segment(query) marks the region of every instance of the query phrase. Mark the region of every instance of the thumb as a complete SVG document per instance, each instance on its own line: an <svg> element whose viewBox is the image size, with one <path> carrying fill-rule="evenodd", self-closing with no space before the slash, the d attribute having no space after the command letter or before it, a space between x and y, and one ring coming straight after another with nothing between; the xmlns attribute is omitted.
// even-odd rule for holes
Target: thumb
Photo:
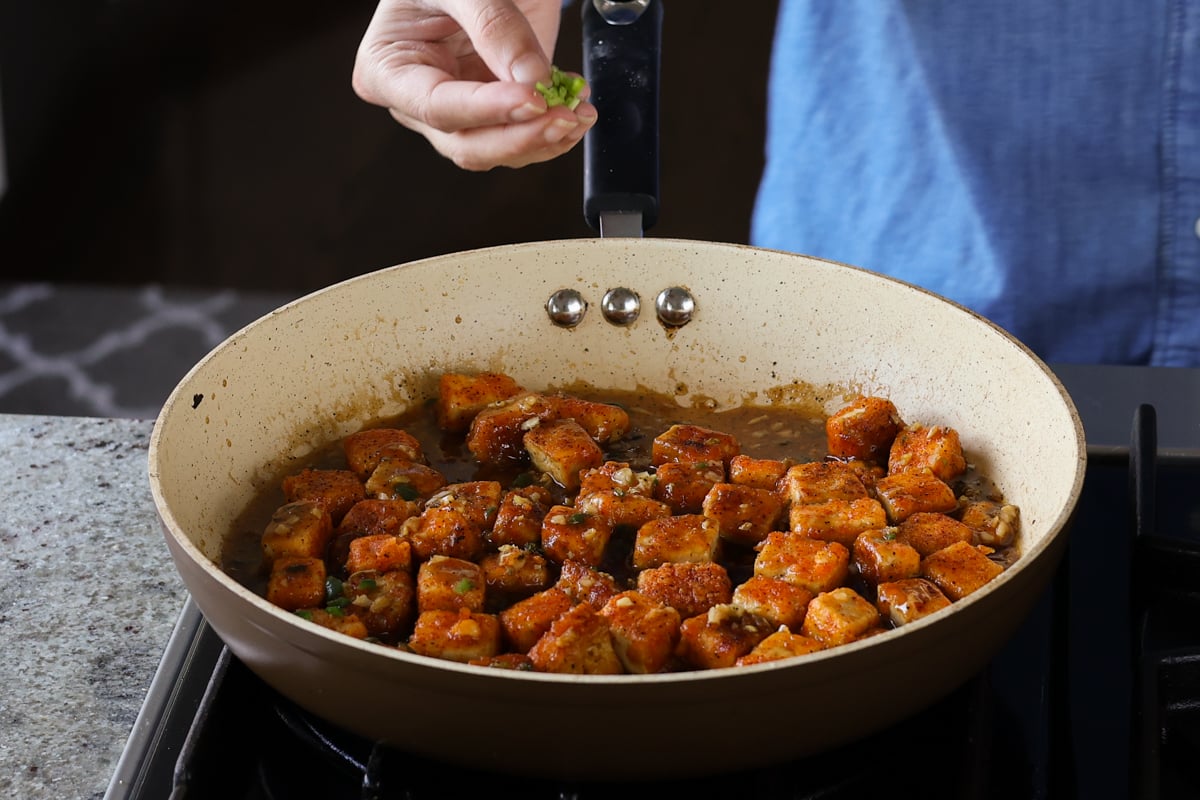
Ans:
<svg viewBox="0 0 1200 800"><path fill-rule="evenodd" d="M453 0L447 3L447 9L468 36L481 59L498 79L530 84L549 79L551 71L550 63L528 19L512 0Z"/></svg>

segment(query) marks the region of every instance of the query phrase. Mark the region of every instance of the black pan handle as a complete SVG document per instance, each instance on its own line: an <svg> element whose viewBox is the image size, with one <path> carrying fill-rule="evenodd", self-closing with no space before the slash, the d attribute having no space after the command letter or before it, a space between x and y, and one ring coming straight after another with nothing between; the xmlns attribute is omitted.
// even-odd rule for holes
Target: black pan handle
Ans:
<svg viewBox="0 0 1200 800"><path fill-rule="evenodd" d="M582 1L583 73L591 88L591 102L597 107L599 118L584 140L584 216L591 227L600 231L600 214L608 212L640 212L643 230L652 226L658 218L659 192L659 87L661 37L663 13L662 0L649 0L637 20L627 24L612 24L598 11L594 0ZM607 6L637 6L641 4L599 1Z"/></svg>

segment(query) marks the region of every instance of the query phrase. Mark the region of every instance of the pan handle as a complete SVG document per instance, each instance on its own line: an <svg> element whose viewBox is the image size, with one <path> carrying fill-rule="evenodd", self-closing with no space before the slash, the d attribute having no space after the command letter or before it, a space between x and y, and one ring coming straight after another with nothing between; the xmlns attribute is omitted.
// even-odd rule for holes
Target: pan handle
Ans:
<svg viewBox="0 0 1200 800"><path fill-rule="evenodd" d="M613 2L609 0L585 0L582 5L583 73L591 88L591 99L600 116L584 140L584 216L589 225L603 234L601 215L639 214L638 234L657 222L659 199L659 89L662 18L662 0L645 0L638 2ZM626 20L640 9L641 13L631 22ZM627 18L620 17L619 11L629 12Z"/></svg>

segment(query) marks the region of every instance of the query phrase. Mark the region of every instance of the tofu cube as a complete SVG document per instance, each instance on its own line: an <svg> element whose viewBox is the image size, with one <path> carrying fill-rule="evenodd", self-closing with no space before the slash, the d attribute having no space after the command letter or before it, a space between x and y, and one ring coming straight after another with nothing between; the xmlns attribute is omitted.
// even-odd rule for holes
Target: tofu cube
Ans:
<svg viewBox="0 0 1200 800"><path fill-rule="evenodd" d="M421 443L415 436L401 429L389 428L379 428L360 431L342 438L342 446L348 467L364 482L374 471L385 456L400 460L421 463L425 462L425 456Z"/></svg>
<svg viewBox="0 0 1200 800"><path fill-rule="evenodd" d="M370 634L362 620L355 613L346 613L339 609L333 614L323 608L305 608L296 611L297 616L331 630L356 639L366 639Z"/></svg>
<svg viewBox="0 0 1200 800"><path fill-rule="evenodd" d="M483 538L478 526L457 509L449 507L433 507L425 510L416 520L408 536L414 554L419 561L425 561L436 555L440 555L470 560L476 560L483 552Z"/></svg>
<svg viewBox="0 0 1200 800"><path fill-rule="evenodd" d="M298 473L285 477L281 483L283 492L288 503L306 499L322 505L330 515L334 526L338 524L350 508L366 496L363 482L350 470L320 469L305 469Z"/></svg>
<svg viewBox="0 0 1200 800"><path fill-rule="evenodd" d="M617 441L626 435L630 428L630 418L625 410L615 405L585 400L580 398L566 395L557 395L552 398L557 404L557 414L559 419L570 419L577 423L598 443L607 444Z"/></svg>
<svg viewBox="0 0 1200 800"><path fill-rule="evenodd" d="M870 494L860 475L860 471L846 462L822 461L794 465L788 469L781 485L781 490L785 500L791 505L804 504L818 504L835 500L850 501L869 498Z"/></svg>
<svg viewBox="0 0 1200 800"><path fill-rule="evenodd" d="M559 588L553 587L532 595L511 605L499 613L499 618L505 639L512 650L525 654L549 629L554 620L568 611L576 604L567 593Z"/></svg>
<svg viewBox="0 0 1200 800"><path fill-rule="evenodd" d="M446 477L434 468L416 462L394 457L383 457L365 482L365 496L378 499L417 502L431 496L446 485Z"/></svg>
<svg viewBox="0 0 1200 800"><path fill-rule="evenodd" d="M324 562L321 558L300 556L285 556L275 560L271 568L266 593L266 599L273 604L288 611L324 606L325 594L326 571Z"/></svg>
<svg viewBox="0 0 1200 800"><path fill-rule="evenodd" d="M913 514L899 524L896 530L896 539L913 547L921 557L926 557L952 544L959 542L973 543L973 532L970 527L942 513L919 512Z"/></svg>
<svg viewBox="0 0 1200 800"><path fill-rule="evenodd" d="M438 610L424 612L418 616L408 646L412 651L421 655L464 663L479 659L490 658L500 653L501 635L499 620L493 615L477 613L464 608L458 611Z"/></svg>
<svg viewBox="0 0 1200 800"><path fill-rule="evenodd" d="M553 583L549 562L544 556L513 545L502 545L497 552L487 554L479 561L489 596L494 595L509 598L526 596L549 587Z"/></svg>
<svg viewBox="0 0 1200 800"><path fill-rule="evenodd" d="M704 614L685 619L681 625L677 654L683 662L695 668L710 669L734 666L739 658L746 655L763 640L773 632L774 628L768 621L738 606L730 604L720 604L712 607Z"/></svg>
<svg viewBox="0 0 1200 800"><path fill-rule="evenodd" d="M854 500L830 500L822 503L794 504L789 509L789 530L814 539L837 542L847 547L851 546L858 535L864 531L885 528L889 522L883 507L876 499L862 498Z"/></svg>
<svg viewBox="0 0 1200 800"><path fill-rule="evenodd" d="M863 579L872 585L916 577L920 572L921 555L914 547L898 540L896 527L877 530L865 531L854 540L852 551L853 561Z"/></svg>
<svg viewBox="0 0 1200 800"><path fill-rule="evenodd" d="M651 459L653 465L658 466L669 462L692 463L703 462L718 463L727 468L731 459L740 453L740 445L736 438L730 434L721 432L690 424L677 424L672 426L653 440Z"/></svg>
<svg viewBox="0 0 1200 800"><path fill-rule="evenodd" d="M964 473L966 469L966 464L957 430L942 426L926 427L915 423L901 430L894 440L889 452L888 465L889 474L918 470L928 469L940 480L950 482Z"/></svg>
<svg viewBox="0 0 1200 800"><path fill-rule="evenodd" d="M388 572L398 570L412 573L413 559L411 544L407 539L387 534L356 537L349 544L348 554L344 567L347 575L362 571Z"/></svg>
<svg viewBox="0 0 1200 800"><path fill-rule="evenodd" d="M754 575L736 587L733 592L732 603L767 620L775 627L783 626L793 629L799 630L803 622L808 604L814 598L814 593L805 587L776 578L759 575Z"/></svg>
<svg viewBox="0 0 1200 800"><path fill-rule="evenodd" d="M721 537L735 543L752 546L757 544L776 528L782 516L783 504L774 491L729 483L718 483L711 488L702 505L702 515L716 523Z"/></svg>
<svg viewBox="0 0 1200 800"><path fill-rule="evenodd" d="M635 591L626 591L610 599L599 612L608 620L614 649L626 672L633 674L651 674L664 671L671 661L679 636L681 619L677 611Z"/></svg>
<svg viewBox="0 0 1200 800"><path fill-rule="evenodd" d="M671 516L672 509L667 504L643 495L612 490L594 492L576 497L575 507L577 511L605 519L613 529L620 527L636 529L650 521Z"/></svg>
<svg viewBox="0 0 1200 800"><path fill-rule="evenodd" d="M849 574L850 554L846 546L834 541L826 542L790 532L772 532L760 545L754 563L754 575L779 579L804 588L815 594L828 591L845 583Z"/></svg>
<svg viewBox="0 0 1200 800"><path fill-rule="evenodd" d="M401 535L405 521L419 515L422 505L416 501L367 498L356 503L343 518L336 530L337 536Z"/></svg>
<svg viewBox="0 0 1200 800"><path fill-rule="evenodd" d="M891 401L884 398L866 396L857 399L833 414L825 421L827 448L830 455L840 458L882 462L886 459L892 443L904 424L895 406Z"/></svg>
<svg viewBox="0 0 1200 800"><path fill-rule="evenodd" d="M729 482L750 487L772 491L778 491L781 481L790 467L787 462L775 459L758 459L740 453L731 459L729 465Z"/></svg>
<svg viewBox="0 0 1200 800"><path fill-rule="evenodd" d="M504 492L499 482L484 480L449 484L429 498L425 504L426 510L441 508L454 509L463 515L476 529L480 537L487 530L493 527L500 503Z"/></svg>
<svg viewBox="0 0 1200 800"><path fill-rule="evenodd" d="M1019 510L1017 506L1002 502L989 500L973 500L963 503L959 517L960 521L972 531L975 542L994 547L1008 547L1015 543L1019 527Z"/></svg>
<svg viewBox="0 0 1200 800"><path fill-rule="evenodd" d="M910 623L951 605L951 601L931 582L922 578L911 578L880 584L877 588L876 606L882 614L897 626Z"/></svg>
<svg viewBox="0 0 1200 800"><path fill-rule="evenodd" d="M880 614L873 605L852 589L843 586L831 591L818 594L810 604L801 630L802 634L819 641L827 647L845 644L861 638L880 625Z"/></svg>
<svg viewBox="0 0 1200 800"><path fill-rule="evenodd" d="M523 437L524 446L534 466L551 477L557 483L569 491L577 489L580 484L579 476L581 471L597 467L605 461L603 451L593 438L575 420L560 420L538 424L528 430Z"/></svg>
<svg viewBox="0 0 1200 800"><path fill-rule="evenodd" d="M523 389L509 376L491 371L474 375L447 373L440 375L435 410L437 423L440 429L450 432L463 432L467 430L475 416L486 408L523 393Z"/></svg>
<svg viewBox="0 0 1200 800"><path fill-rule="evenodd" d="M578 604L554 621L547 632L530 648L528 655L536 670L544 672L572 674L623 674L623 667L613 645L607 619L587 604Z"/></svg>
<svg viewBox="0 0 1200 800"><path fill-rule="evenodd" d="M885 510L889 521L894 525L899 524L912 515L921 512L949 512L957 509L957 500L951 488L927 469L894 473L877 481L875 485L875 494Z"/></svg>
<svg viewBox="0 0 1200 800"><path fill-rule="evenodd" d="M389 642L394 642L407 633L413 622L417 608L413 579L409 571L398 570L384 573L366 572L355 573L343 582L343 594L350 602L343 608L360 617L371 635Z"/></svg>
<svg viewBox="0 0 1200 800"><path fill-rule="evenodd" d="M607 518L571 507L558 505L551 507L544 518L541 533L542 550L550 560L560 564L569 560L595 566L601 564L614 528Z"/></svg>
<svg viewBox="0 0 1200 800"><path fill-rule="evenodd" d="M485 532L485 537L491 546L497 548L507 545L522 547L540 543L542 523L546 513L552 502L551 495L545 487L532 485L510 490L503 495L490 531Z"/></svg>
<svg viewBox="0 0 1200 800"><path fill-rule="evenodd" d="M952 600L959 600L978 590L1003 571L1003 567L989 559L980 549L965 542L958 542L940 550L923 559L921 565L921 575L929 579Z"/></svg>
<svg viewBox="0 0 1200 800"><path fill-rule="evenodd" d="M659 466L656 471L656 481L654 489L654 498L666 504L677 514L700 514L704 499L713 486L725 480L725 466L719 462L700 461L695 463L668 462Z"/></svg>
<svg viewBox="0 0 1200 800"><path fill-rule="evenodd" d="M466 447L482 464L496 466L524 462L528 456L524 443L524 434L536 426L557 418L556 405L548 398L536 393L526 393L514 397L498 405L490 406L478 413L472 421L466 437Z"/></svg>
<svg viewBox="0 0 1200 800"><path fill-rule="evenodd" d="M559 578L555 586L568 594L574 603L586 603L596 609L600 609L614 596L622 590L613 576L581 562L570 560L562 562Z"/></svg>
<svg viewBox="0 0 1200 800"><path fill-rule="evenodd" d="M714 521L702 515L680 515L651 520L639 528L635 537L631 563L637 571L659 566L665 563L695 562L700 563L714 561L718 548L720 530Z"/></svg>
<svg viewBox="0 0 1200 800"><path fill-rule="evenodd" d="M484 611L486 584L482 568L476 563L458 558L436 555L420 565L417 572L416 587L417 606L420 612L435 610L447 610L456 611L461 608L467 608L472 611Z"/></svg>
<svg viewBox="0 0 1200 800"><path fill-rule="evenodd" d="M332 519L324 506L310 499L283 504L274 512L261 537L261 547L266 562L270 563L284 556L313 557L322 557L333 535Z"/></svg>
<svg viewBox="0 0 1200 800"><path fill-rule="evenodd" d="M646 497L652 497L656 481L654 476L646 472L633 470L629 463L617 461L606 461L602 465L581 472L580 477L579 494L583 496L600 491L609 491L619 494L633 494Z"/></svg>
<svg viewBox="0 0 1200 800"><path fill-rule="evenodd" d="M759 643L747 654L737 660L736 666L746 666L791 658L823 650L825 646L817 640L800 634L794 634L785 627L778 630Z"/></svg>
<svg viewBox="0 0 1200 800"><path fill-rule="evenodd" d="M713 606L730 603L732 596L732 584L726 569L717 562L704 563L667 563L657 567L641 571L637 578L637 591L658 602L673 607L684 619L706 613Z"/></svg>

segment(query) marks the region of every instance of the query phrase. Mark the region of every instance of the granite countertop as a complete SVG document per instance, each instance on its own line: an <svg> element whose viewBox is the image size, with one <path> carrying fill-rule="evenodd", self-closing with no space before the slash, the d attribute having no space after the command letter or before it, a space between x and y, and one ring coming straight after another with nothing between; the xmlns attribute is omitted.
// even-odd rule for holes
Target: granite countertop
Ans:
<svg viewBox="0 0 1200 800"><path fill-rule="evenodd" d="M5 690L0 695L0 796L27 798L96 798L103 797L188 593L172 563L157 522L147 478L147 449L153 422L146 420L55 417L0 414L0 452L5 453L5 478L0 484L0 536L6 552L0 563L0 644L7 664Z"/></svg>

